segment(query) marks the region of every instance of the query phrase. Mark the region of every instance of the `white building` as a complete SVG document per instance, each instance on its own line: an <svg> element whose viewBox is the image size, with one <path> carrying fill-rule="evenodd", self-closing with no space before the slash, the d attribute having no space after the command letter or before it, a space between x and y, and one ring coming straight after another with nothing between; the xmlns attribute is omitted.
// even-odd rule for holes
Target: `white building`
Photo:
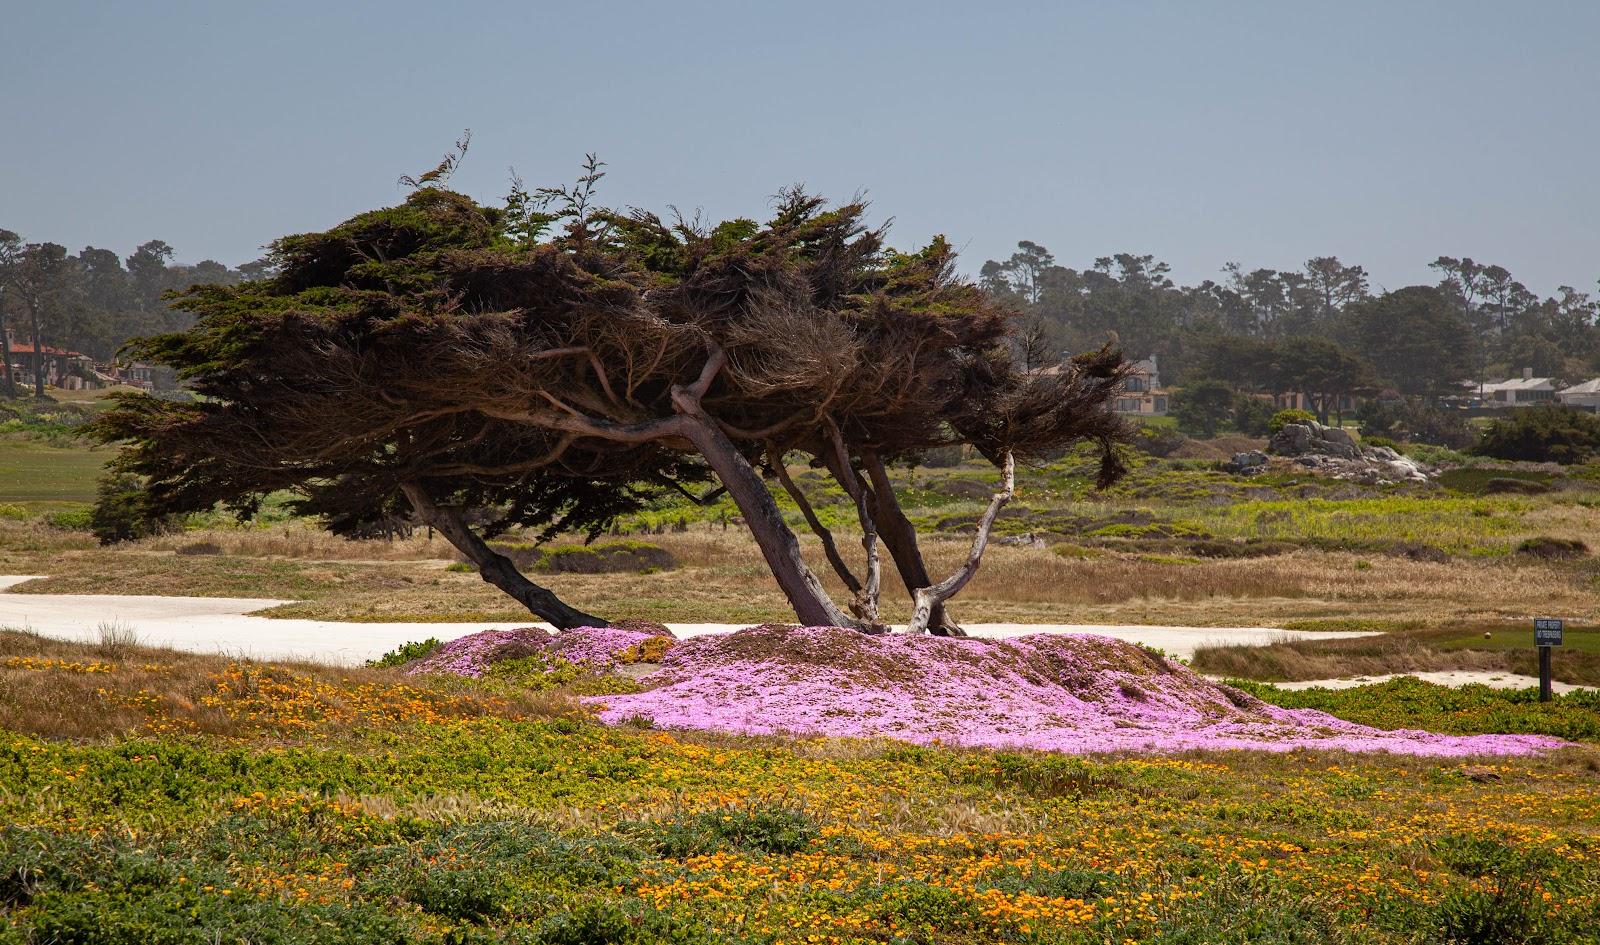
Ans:
<svg viewBox="0 0 1600 945"><path fill-rule="evenodd" d="M1563 389L1557 392L1556 399L1562 404L1566 406L1594 409L1600 408L1600 378L1595 378Z"/></svg>
<svg viewBox="0 0 1600 945"><path fill-rule="evenodd" d="M1533 377L1532 368L1525 368L1522 377L1483 385L1481 395L1486 407L1505 407L1524 406L1550 402L1556 399L1558 385L1555 379L1546 377Z"/></svg>

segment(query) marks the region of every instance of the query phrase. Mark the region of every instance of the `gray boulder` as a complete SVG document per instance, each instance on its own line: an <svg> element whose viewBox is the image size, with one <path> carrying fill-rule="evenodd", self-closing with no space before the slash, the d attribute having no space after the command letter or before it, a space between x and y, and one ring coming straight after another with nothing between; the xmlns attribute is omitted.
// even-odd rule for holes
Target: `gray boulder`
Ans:
<svg viewBox="0 0 1600 945"><path fill-rule="evenodd" d="M1231 460L1225 467L1227 471L1239 474L1250 475L1263 471L1267 467L1268 457L1258 449L1234 454Z"/></svg>
<svg viewBox="0 0 1600 945"><path fill-rule="evenodd" d="M1267 450L1276 455L1295 457L1310 455L1330 456L1341 459L1354 460L1361 458L1361 451L1350 434L1339 428L1329 427L1315 421L1306 421L1287 424L1272 436Z"/></svg>
<svg viewBox="0 0 1600 945"><path fill-rule="evenodd" d="M1268 449L1272 454L1290 457L1298 464L1327 476L1370 484L1379 484L1409 481L1427 481L1430 473L1418 463L1388 447L1362 447L1345 430L1325 426L1314 421L1287 424L1272 437Z"/></svg>

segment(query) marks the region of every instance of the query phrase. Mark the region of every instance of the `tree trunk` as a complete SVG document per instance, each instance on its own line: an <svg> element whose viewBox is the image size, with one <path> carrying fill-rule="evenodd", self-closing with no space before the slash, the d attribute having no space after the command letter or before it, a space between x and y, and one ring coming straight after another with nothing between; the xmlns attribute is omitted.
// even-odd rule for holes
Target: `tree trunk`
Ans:
<svg viewBox="0 0 1600 945"><path fill-rule="evenodd" d="M534 614L548 621L559 630L586 626L599 627L610 626L608 621L575 609L559 599L553 592L527 579L508 558L493 550L466 522L459 508L439 507L419 484L407 483L401 487L420 519L441 534L476 566L483 580L506 593Z"/></svg>
<svg viewBox="0 0 1600 945"><path fill-rule="evenodd" d="M933 608L956 594L967 584L978 569L994 523L1001 509L1013 497L1015 489L1015 463L1013 455L1008 451L1005 458L1001 491L995 493L988 508L979 523L968 558L956 572L938 584L918 588L914 594L914 607L907 633L925 633L931 620Z"/></svg>
<svg viewBox="0 0 1600 945"><path fill-rule="evenodd" d="M0 371L4 376L4 392L6 397L13 399L17 396L15 382L12 372L12 357L9 334L7 330L6 317L0 310L0 359ZM0 297L0 304L3 304L3 297Z"/></svg>
<svg viewBox="0 0 1600 945"><path fill-rule="evenodd" d="M40 336L39 313L39 306L37 301L30 301L30 317L33 345L33 367L35 379L35 390L36 396L42 398L44 394L44 358Z"/></svg>
<svg viewBox="0 0 1600 945"><path fill-rule="evenodd" d="M916 589L926 587L933 583L920 550L915 527L905 515L898 501L881 458L874 452L865 452L862 460L872 482L875 501L873 516L878 528L879 536L890 555L903 582L914 598ZM965 632L949 614L946 606L942 601L935 604L929 619L928 632L937 636L966 636Z"/></svg>
<svg viewBox="0 0 1600 945"><path fill-rule="evenodd" d="M816 626L836 626L860 629L860 624L844 613L828 596L814 574L804 562L797 537L784 521L782 514L765 483L728 437L704 413L683 413L685 433L715 472L740 510L770 569L802 624Z"/></svg>
<svg viewBox="0 0 1600 945"><path fill-rule="evenodd" d="M852 464L848 449L836 424L830 418L829 427L835 458L847 477L842 483L856 504L859 524L862 528L862 543L867 559L867 575L862 589L856 596L855 612L875 632L880 632L883 627L878 616L881 581L881 564L878 549L878 533L871 509L874 500L872 490L866 486Z"/></svg>
<svg viewBox="0 0 1600 945"><path fill-rule="evenodd" d="M776 447L770 447L767 452L768 459L773 468L775 475L796 504L812 531L822 544L825 556L837 575L853 595L862 592L862 584L850 569L840 553L833 535L821 522L804 493L789 475L783 460L782 451Z"/></svg>

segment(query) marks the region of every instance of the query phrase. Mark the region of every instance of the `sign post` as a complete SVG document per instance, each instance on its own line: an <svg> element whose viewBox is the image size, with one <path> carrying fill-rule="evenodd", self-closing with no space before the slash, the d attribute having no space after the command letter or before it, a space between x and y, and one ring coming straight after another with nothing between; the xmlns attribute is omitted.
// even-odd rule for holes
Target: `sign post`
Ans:
<svg viewBox="0 0 1600 945"><path fill-rule="evenodd" d="M1549 702L1552 697L1552 647L1563 645L1564 623L1562 619L1552 618L1537 618L1534 620L1535 644L1539 649L1540 702Z"/></svg>

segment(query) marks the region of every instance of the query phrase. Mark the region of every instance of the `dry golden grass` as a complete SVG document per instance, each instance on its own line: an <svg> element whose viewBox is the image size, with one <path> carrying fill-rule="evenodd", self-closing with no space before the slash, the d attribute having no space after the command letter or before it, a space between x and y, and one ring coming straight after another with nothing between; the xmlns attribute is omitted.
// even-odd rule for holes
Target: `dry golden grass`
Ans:
<svg viewBox="0 0 1600 945"><path fill-rule="evenodd" d="M333 535L308 523L296 522L272 527L200 529L159 536L135 543L129 548L149 552L169 552L195 557L217 554L245 557L332 561L383 561L453 559L456 554L448 542L424 530L416 531L412 537L392 540L350 540Z"/></svg>
<svg viewBox="0 0 1600 945"><path fill-rule="evenodd" d="M1253 559L1199 559L1099 550L1086 557L1063 556L1048 548L993 545L976 577L953 604L957 618L973 622L1140 623L1206 626L1275 625L1291 620L1326 617L1447 619L1526 616L1536 611L1559 612L1575 620L1600 618L1590 565L1507 558L1458 557L1437 564L1393 556L1307 550ZM419 537L387 548L373 542L351 543L299 527L202 532L104 548L40 526L16 526L0 531L0 561L8 572L52 575L17 589L23 592L164 594L279 598L298 602L267 612L274 616L356 620L519 620L528 615L475 574L447 571L449 548ZM538 579L583 608L614 618L633 617L666 621L753 623L793 619L750 538L740 530L701 526L648 538L673 552L680 566L654 574L541 574ZM923 543L935 575L954 569L969 549L965 539L933 538ZM890 619L905 619L909 597L890 566L884 573L884 612ZM814 542L802 539L827 588L842 600L844 587L822 564ZM1569 512L1558 506L1542 512L1537 527L1556 534ZM219 544L222 554L179 555L176 548L199 540ZM846 556L860 557L859 544L849 535L839 536Z"/></svg>
<svg viewBox="0 0 1600 945"><path fill-rule="evenodd" d="M120 639L111 645L64 642L13 630L0 630L0 729L68 739L99 739L137 734L182 733L289 740L317 738L396 723L486 716L539 719L582 712L564 696L518 690L488 692L449 678L408 677L392 669L347 668L296 662L267 663L144 647Z"/></svg>

